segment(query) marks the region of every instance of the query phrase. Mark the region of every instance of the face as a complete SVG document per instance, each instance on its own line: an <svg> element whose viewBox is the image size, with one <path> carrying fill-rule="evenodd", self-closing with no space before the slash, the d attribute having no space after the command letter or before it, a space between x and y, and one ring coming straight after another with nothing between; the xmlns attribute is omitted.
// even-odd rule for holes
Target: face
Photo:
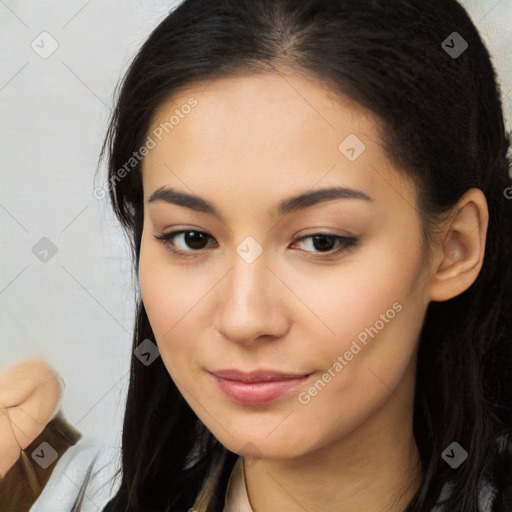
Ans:
<svg viewBox="0 0 512 512"><path fill-rule="evenodd" d="M390 164L376 134L376 121L369 112L302 76L269 74L226 78L185 88L158 109L149 132L152 147L143 162L144 218L139 270L142 298L165 366L176 385L198 417L227 448L242 455L281 458L299 456L341 440L376 417L391 423L399 421L395 391L402 388L412 397L418 337L428 302L425 281L427 271L414 186ZM297 378L271 378L268 382L250 383L213 376L223 370L279 372ZM321 198L320 190L339 188ZM169 188L175 193L155 194ZM306 194L302 201L289 199ZM184 194L201 198L193 201Z"/></svg>

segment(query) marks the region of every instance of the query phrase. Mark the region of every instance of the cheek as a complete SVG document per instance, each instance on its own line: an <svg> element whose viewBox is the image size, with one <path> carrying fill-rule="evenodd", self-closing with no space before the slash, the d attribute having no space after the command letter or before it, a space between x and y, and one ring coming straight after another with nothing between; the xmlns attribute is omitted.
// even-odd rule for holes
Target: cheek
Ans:
<svg viewBox="0 0 512 512"><path fill-rule="evenodd" d="M364 341L365 337L371 339L368 330L374 332L373 326L382 332L396 330L395 335L400 331L400 337L390 343L400 344L406 338L407 330L403 328L412 320L407 316L414 315L424 306L412 292L418 284L418 276L422 267L420 249L413 244L406 250L400 251L399 239L393 243L383 237L343 260L339 266L319 268L289 277L294 283L294 289L312 314L306 316L311 319L311 328L316 327L318 333L316 337L320 342L315 349L337 350L342 352L349 350L352 340L359 336ZM415 330L413 325L411 331Z"/></svg>
<svg viewBox="0 0 512 512"><path fill-rule="evenodd" d="M164 327L164 319L168 318L173 312L172 304L168 303L169 299L169 294L165 276L162 272L162 268L158 256L144 241L143 236L141 247L139 265L139 281L142 300L151 325L157 338Z"/></svg>
<svg viewBox="0 0 512 512"><path fill-rule="evenodd" d="M185 313L183 302L188 295L179 282L179 276L176 272L172 272L171 266L165 262L165 254L150 240L145 239L145 235L143 235L141 246L139 265L139 279L142 301L160 351L164 357L166 343L161 343L165 339L171 340L179 329L180 325L179 320Z"/></svg>
<svg viewBox="0 0 512 512"><path fill-rule="evenodd" d="M195 328L194 315L201 311L202 302L212 284L205 278L201 279L199 273L185 267L171 265L169 261L169 255L157 244L143 235L141 246L139 264L139 281L142 300L163 361L169 372L179 378L183 369L189 372L196 372L194 362L197 358L196 355L200 352L199 341L201 337L199 332L195 334L193 330Z"/></svg>
<svg viewBox="0 0 512 512"><path fill-rule="evenodd" d="M321 326L321 331L326 334L314 336L314 330L303 338L315 342L305 350L320 368L319 379L297 397L297 420L309 425L308 435L298 428L297 437L306 436L308 441L339 437L341 431L347 433L358 426L388 400L404 378L409 379L425 309L420 294L409 293L415 285L420 262L413 250L400 260L392 247L382 249L360 258L344 271L333 272L332 279L317 281L316 293L309 295L311 309L315 309L330 332ZM302 282L303 290L314 285L310 282ZM415 382L410 380L409 385L412 390ZM296 442L305 443L303 437Z"/></svg>
<svg viewBox="0 0 512 512"><path fill-rule="evenodd" d="M145 231L142 236L139 265L139 280L142 299L153 330L157 339L165 335L170 336L173 331L179 328L179 321L190 307L189 305L198 293L194 282L190 282L190 275L184 270L170 264L169 256L161 243L153 240L150 234Z"/></svg>
<svg viewBox="0 0 512 512"><path fill-rule="evenodd" d="M311 411L327 419L334 411L326 413L326 404L332 400L343 404L343 412L338 420L345 414L354 420L380 404L398 384L406 372L414 356L426 308L422 295L419 276L423 267L420 246L411 242L406 250L399 251L401 243L398 239L390 243L389 237L358 253L338 268L327 269L331 274L301 277L300 288L304 293L301 297L316 314L304 339L311 340L305 350L321 369L320 375L330 382L324 388L321 382L315 389L305 390L304 401L311 399Z"/></svg>

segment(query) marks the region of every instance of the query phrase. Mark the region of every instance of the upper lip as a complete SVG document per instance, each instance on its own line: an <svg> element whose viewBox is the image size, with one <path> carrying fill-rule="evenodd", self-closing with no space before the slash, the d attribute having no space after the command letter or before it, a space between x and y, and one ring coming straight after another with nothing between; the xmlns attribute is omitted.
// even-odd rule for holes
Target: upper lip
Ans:
<svg viewBox="0 0 512 512"><path fill-rule="evenodd" d="M265 369L246 372L234 369L226 369L209 372L214 375L225 379L248 382L254 382L274 380L295 379L307 376L310 373L294 374L271 370L265 370Z"/></svg>

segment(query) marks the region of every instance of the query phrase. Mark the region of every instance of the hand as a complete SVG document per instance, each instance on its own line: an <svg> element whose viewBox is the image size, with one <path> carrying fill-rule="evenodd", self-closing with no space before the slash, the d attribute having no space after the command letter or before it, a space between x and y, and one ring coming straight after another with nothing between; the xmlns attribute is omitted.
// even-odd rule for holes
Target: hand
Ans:
<svg viewBox="0 0 512 512"><path fill-rule="evenodd" d="M24 449L38 437L57 412L57 407L62 396L63 388L60 376L53 368L44 361L36 358L28 358L0 373L0 477L4 477L20 456L20 447Z"/></svg>

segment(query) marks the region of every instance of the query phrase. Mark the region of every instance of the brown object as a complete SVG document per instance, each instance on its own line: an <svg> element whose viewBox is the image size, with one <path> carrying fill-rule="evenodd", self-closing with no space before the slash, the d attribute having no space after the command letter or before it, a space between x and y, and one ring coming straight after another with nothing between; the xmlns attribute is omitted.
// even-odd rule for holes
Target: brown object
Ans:
<svg viewBox="0 0 512 512"><path fill-rule="evenodd" d="M40 434L26 449L21 451L20 458L0 481L0 512L28 512L41 493L49 479L57 463L65 452L82 438L82 434L67 422L60 410ZM47 442L58 454L57 459L45 469L32 458L32 454L42 442Z"/></svg>

